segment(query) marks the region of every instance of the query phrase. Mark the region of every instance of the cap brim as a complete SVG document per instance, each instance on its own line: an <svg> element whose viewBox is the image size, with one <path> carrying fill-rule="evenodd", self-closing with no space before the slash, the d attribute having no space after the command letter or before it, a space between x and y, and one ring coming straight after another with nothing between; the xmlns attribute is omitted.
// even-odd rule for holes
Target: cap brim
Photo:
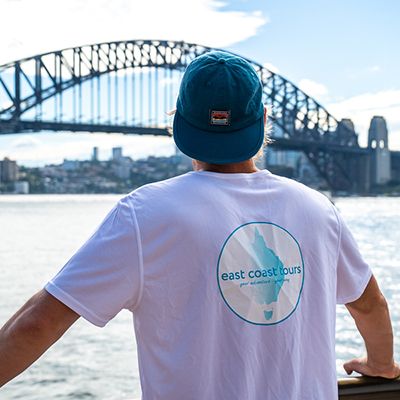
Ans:
<svg viewBox="0 0 400 400"><path fill-rule="evenodd" d="M239 130L228 132L212 132L199 129L188 123L177 111L174 116L173 127L173 137L178 148L186 155L194 159L213 164L224 164L240 162L250 159L258 152L262 145L264 140L264 117L259 118L256 122L246 127Z"/></svg>

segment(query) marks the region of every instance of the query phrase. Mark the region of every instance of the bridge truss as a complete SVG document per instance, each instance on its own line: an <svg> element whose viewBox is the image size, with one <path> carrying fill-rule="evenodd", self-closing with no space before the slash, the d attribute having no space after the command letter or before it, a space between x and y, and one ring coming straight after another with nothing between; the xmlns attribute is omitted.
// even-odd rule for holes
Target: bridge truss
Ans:
<svg viewBox="0 0 400 400"><path fill-rule="evenodd" d="M213 49L199 45L173 41L145 40L132 40L86 45L33 56L0 66L0 134L47 130L81 132L116 132L130 134L168 135L171 122L165 112L174 109L180 80L185 69L192 59ZM353 190L354 184L349 168L355 155L361 158L367 151L359 147L355 132L342 125L321 105L288 80L253 61L248 59L259 75L263 86L264 100L269 110L269 114L278 128L272 133L273 147L303 151L332 189Z"/></svg>

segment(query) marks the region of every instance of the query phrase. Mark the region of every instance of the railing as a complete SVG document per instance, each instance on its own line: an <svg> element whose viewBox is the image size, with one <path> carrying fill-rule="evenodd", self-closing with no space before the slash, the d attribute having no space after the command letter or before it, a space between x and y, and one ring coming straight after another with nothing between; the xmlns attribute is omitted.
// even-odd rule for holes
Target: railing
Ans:
<svg viewBox="0 0 400 400"><path fill-rule="evenodd" d="M359 377L361 378L352 378L339 380L338 384L339 388L339 400L400 400L400 378L393 380L389 380L381 378Z"/></svg>

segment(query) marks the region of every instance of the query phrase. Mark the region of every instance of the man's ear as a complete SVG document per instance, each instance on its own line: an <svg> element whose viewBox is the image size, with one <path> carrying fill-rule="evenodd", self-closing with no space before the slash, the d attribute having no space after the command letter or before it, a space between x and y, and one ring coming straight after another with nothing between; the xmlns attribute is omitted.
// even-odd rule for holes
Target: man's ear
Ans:
<svg viewBox="0 0 400 400"><path fill-rule="evenodd" d="M267 108L268 107L264 106L264 126L267 122L268 116Z"/></svg>

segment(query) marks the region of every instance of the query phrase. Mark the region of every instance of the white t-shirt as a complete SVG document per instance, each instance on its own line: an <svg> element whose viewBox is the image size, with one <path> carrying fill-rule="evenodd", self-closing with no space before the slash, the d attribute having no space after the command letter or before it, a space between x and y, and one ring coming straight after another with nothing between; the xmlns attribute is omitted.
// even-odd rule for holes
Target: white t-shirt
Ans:
<svg viewBox="0 0 400 400"><path fill-rule="evenodd" d="M123 308L133 311L143 400L209 399L214 400L337 400L337 381L335 365L335 304L353 302L362 294L371 276L371 271L360 255L353 237L330 201L319 193L293 181L263 170L253 173L190 172L181 176L141 187L120 200L93 235L47 286L46 290L93 324L103 326Z"/></svg>

